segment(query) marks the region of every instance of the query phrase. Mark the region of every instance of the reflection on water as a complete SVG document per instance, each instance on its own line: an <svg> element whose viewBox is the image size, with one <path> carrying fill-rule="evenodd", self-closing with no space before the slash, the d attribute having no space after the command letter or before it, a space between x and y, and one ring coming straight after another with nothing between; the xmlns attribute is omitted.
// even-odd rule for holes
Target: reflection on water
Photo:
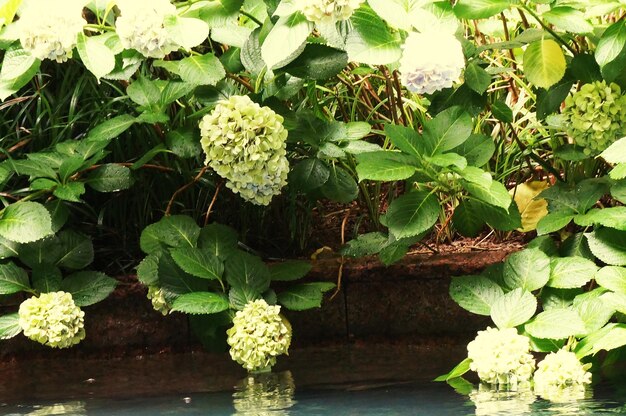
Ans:
<svg viewBox="0 0 626 416"><path fill-rule="evenodd" d="M475 414L481 416L504 414L513 416L530 414L531 410L531 405L536 401L536 397L533 392L529 388L516 391L501 391L495 390L487 386L480 384L477 390L472 391L469 395L470 399L476 407Z"/></svg>
<svg viewBox="0 0 626 416"><path fill-rule="evenodd" d="M235 388L235 392L233 395L233 405L236 411L233 415L244 416L287 415L291 414L287 411L297 403L294 399L295 393L295 384L291 371L286 371L279 373L272 373L252 374L243 379Z"/></svg>
<svg viewBox="0 0 626 416"><path fill-rule="evenodd" d="M85 402L81 401L68 401L70 402L60 403L44 406L34 406L34 408L24 413L11 413L7 416L38 416L61 415L84 416L88 415L85 405Z"/></svg>

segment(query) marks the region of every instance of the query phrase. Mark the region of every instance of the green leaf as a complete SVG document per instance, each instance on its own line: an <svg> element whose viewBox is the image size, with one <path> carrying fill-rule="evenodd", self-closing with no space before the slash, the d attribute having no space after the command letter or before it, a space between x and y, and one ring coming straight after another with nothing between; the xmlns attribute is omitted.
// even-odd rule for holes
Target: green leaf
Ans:
<svg viewBox="0 0 626 416"><path fill-rule="evenodd" d="M549 256L556 256L558 253L558 247L555 241L549 236L538 236L532 240L527 244L527 248L537 248Z"/></svg>
<svg viewBox="0 0 626 416"><path fill-rule="evenodd" d="M595 354L602 350L609 351L622 347L626 344L626 324L611 324L609 326L602 328L589 336L588 339L595 335L593 342L589 342L591 349L582 356ZM577 347L577 356L582 359L580 351Z"/></svg>
<svg viewBox="0 0 626 416"><path fill-rule="evenodd" d="M531 43L527 48L523 56L524 72L528 81L539 87L546 89L555 84L562 79L565 73L566 65L564 54L560 46L551 38Z"/></svg>
<svg viewBox="0 0 626 416"><path fill-rule="evenodd" d="M137 104L143 107L158 109L158 105L161 97L161 90L156 84L156 82L142 76L140 76L127 87L126 91L130 99Z"/></svg>
<svg viewBox="0 0 626 416"><path fill-rule="evenodd" d="M575 256L583 257L591 260L595 260L595 258L591 252L588 245L586 237L583 233L575 233L568 237L561 245L559 251L559 255L564 257Z"/></svg>
<svg viewBox="0 0 626 416"><path fill-rule="evenodd" d="M65 184L58 185L54 191L53 190L53 195L62 200L72 202L81 202L80 198L85 192L85 187L83 182L73 181L75 182L69 182Z"/></svg>
<svg viewBox="0 0 626 416"><path fill-rule="evenodd" d="M10 24L13 20L23 0L3 0L0 6L0 21L3 21L5 26L6 25ZM3 26L0 24L0 28Z"/></svg>
<svg viewBox="0 0 626 416"><path fill-rule="evenodd" d="M450 150L463 144L470 136L473 128L471 116L461 107L456 106L447 109L441 112L433 119L426 122L424 128L423 138L426 142L428 153L430 156Z"/></svg>
<svg viewBox="0 0 626 416"><path fill-rule="evenodd" d="M541 288L549 281L550 275L550 258L538 249L531 248L512 254L506 259L503 271L504 275L504 281L509 288L521 288L531 292Z"/></svg>
<svg viewBox="0 0 626 416"><path fill-rule="evenodd" d="M258 293L263 293L269 288L270 282L270 273L268 268L260 258L244 252L241 252L228 258L225 263L225 274L227 282L233 287L246 288L252 289Z"/></svg>
<svg viewBox="0 0 626 416"><path fill-rule="evenodd" d="M61 248L61 257L56 261L56 265L62 268L77 270L82 269L86 267L94 261L94 250L91 238L72 230L63 230L58 235L58 242Z"/></svg>
<svg viewBox="0 0 626 416"><path fill-rule="evenodd" d="M626 266L626 232L616 230L609 228L602 228L586 234L587 240L592 253L603 262L609 265L622 266Z"/></svg>
<svg viewBox="0 0 626 416"><path fill-rule="evenodd" d="M206 279L215 279L220 280L224 271L224 266L223 262L209 251L200 249L185 247L187 248L172 249L170 252L172 257L178 266L184 271L194 276Z"/></svg>
<svg viewBox="0 0 626 416"><path fill-rule="evenodd" d="M437 377L432 381L446 381L463 376L466 373L470 370L470 365L472 361L470 358L466 358L456 366L448 373L444 375Z"/></svg>
<svg viewBox="0 0 626 416"><path fill-rule="evenodd" d="M206 290L207 282L203 279L199 279L185 272L179 267L177 265L168 252L162 252L158 260L158 274L161 287L167 292L174 296L182 295L182 294Z"/></svg>
<svg viewBox="0 0 626 416"><path fill-rule="evenodd" d="M394 200L390 205L387 211L386 216L387 225L391 233L398 239L414 236L422 233L430 229L437 221L439 214L439 204L435 196L425 191L414 191L405 194Z"/></svg>
<svg viewBox="0 0 626 416"><path fill-rule="evenodd" d="M271 281L292 281L300 279L310 272L312 267L311 263L306 261L291 260L280 263L274 264L269 267Z"/></svg>
<svg viewBox="0 0 626 416"><path fill-rule="evenodd" d="M79 55L84 65L98 80L115 69L115 55L113 51L105 45L105 41L108 35L104 35L88 37L82 32L78 34L76 47Z"/></svg>
<svg viewBox="0 0 626 416"><path fill-rule="evenodd" d="M4 58L0 67L0 101L4 101L8 97L16 92L30 81L39 69L41 61L35 58L21 47L20 42L16 42L5 51Z"/></svg>
<svg viewBox="0 0 626 416"><path fill-rule="evenodd" d="M402 53L399 36L391 31L380 17L368 6L363 5L355 11L350 20L352 24L352 29L349 33L346 42L346 50L350 61L372 65L383 65L395 62L400 58Z"/></svg>
<svg viewBox="0 0 626 416"><path fill-rule="evenodd" d="M87 183L90 187L99 192L116 192L130 188L134 182L131 171L128 167L116 164L104 164L93 171L87 178Z"/></svg>
<svg viewBox="0 0 626 416"><path fill-rule="evenodd" d="M494 101L491 106L491 110L493 115L496 119L505 123L513 123L513 114L512 110L505 102L499 101Z"/></svg>
<svg viewBox="0 0 626 416"><path fill-rule="evenodd" d="M466 66L464 74L465 82L472 90L479 94L483 94L487 89L491 83L491 75L481 67L477 64L475 62L471 62Z"/></svg>
<svg viewBox="0 0 626 416"><path fill-rule="evenodd" d="M10 205L0 212L0 236L12 241L20 243L28 243L36 241L43 238L48 235L52 234L51 219L49 212L42 204L34 202L29 201L25 202L18 202Z"/></svg>
<svg viewBox="0 0 626 416"><path fill-rule="evenodd" d="M602 287L611 290L615 292L626 294L626 268L614 266L605 266L596 273L594 277L596 282Z"/></svg>
<svg viewBox="0 0 626 416"><path fill-rule="evenodd" d="M55 235L51 235L35 242L22 245L19 252L20 261L31 268L35 268L41 265L53 265L60 259L63 254L63 250L59 238Z"/></svg>
<svg viewBox="0 0 626 416"><path fill-rule="evenodd" d="M470 166L480 167L486 164L491 158L495 152L495 145L493 140L491 137L481 134L472 134L468 139L459 146L452 149L452 151L464 157Z"/></svg>
<svg viewBox="0 0 626 416"><path fill-rule="evenodd" d="M297 58L281 69L292 75L304 79L324 80L332 78L343 70L348 65L348 58L346 52L320 44L308 44L303 51Z"/></svg>
<svg viewBox="0 0 626 416"><path fill-rule="evenodd" d="M57 267L46 265L37 267L32 270L32 280L34 289L41 293L46 293L58 291L61 286L62 276L61 272Z"/></svg>
<svg viewBox="0 0 626 416"><path fill-rule="evenodd" d="M385 124L385 134L390 140L392 144L403 152L416 158L421 158L428 150L425 146L425 144L421 134L416 131L412 128L393 124Z"/></svg>
<svg viewBox="0 0 626 416"><path fill-rule="evenodd" d="M626 207L622 206L612 207L599 209L595 208L582 215L577 215L573 220L579 225L585 227L591 226L597 224L623 231L626 231Z"/></svg>
<svg viewBox="0 0 626 416"><path fill-rule="evenodd" d="M121 115L103 122L89 131L86 139L98 141L107 141L117 137L133 125L136 121L135 117L128 115Z"/></svg>
<svg viewBox="0 0 626 416"><path fill-rule="evenodd" d="M359 190L358 186L353 177L344 169L336 165L332 167L328 180L320 189L323 195L327 198L333 201L343 203L348 203L357 198Z"/></svg>
<svg viewBox="0 0 626 416"><path fill-rule="evenodd" d="M61 290L71 294L76 305L82 307L91 305L101 301L108 297L113 291L117 285L117 281L100 272L90 271L79 271L65 278L61 283Z"/></svg>
<svg viewBox="0 0 626 416"><path fill-rule="evenodd" d="M229 299L231 307L232 307L238 310L243 310L248 303L258 299L262 299L262 293L253 288L246 286L233 286L229 291Z"/></svg>
<svg viewBox="0 0 626 416"><path fill-rule="evenodd" d="M575 347L573 351L576 355L579 360L589 355L597 353L601 349L596 349L595 347L603 343L603 340L608 336L614 334L610 334L611 330L619 324L611 323L588 335L584 338L577 342ZM624 336L626 333L626 331L624 331ZM626 342L626 335L624 341ZM619 336L615 338L619 338Z"/></svg>
<svg viewBox="0 0 626 416"><path fill-rule="evenodd" d="M510 194L500 182L493 181L487 186L483 183L472 182L463 180L461 182L462 187L471 195L487 204L507 210L511 205L512 200Z"/></svg>
<svg viewBox="0 0 626 416"><path fill-rule="evenodd" d="M341 255L351 257L359 258L379 253L388 243L389 237L380 232L369 232L371 233L360 234L354 239L350 241L344 246L340 250Z"/></svg>
<svg viewBox="0 0 626 416"><path fill-rule="evenodd" d="M600 155L606 161L611 164L626 163L626 137L623 137L610 145L608 148L603 151Z"/></svg>
<svg viewBox="0 0 626 416"><path fill-rule="evenodd" d="M521 215L516 204L511 204L507 210L497 207L475 200L476 201L479 213L488 225L498 230L507 231L515 230L522 227L521 219Z"/></svg>
<svg viewBox="0 0 626 416"><path fill-rule="evenodd" d="M598 42L595 52L595 58L600 67L603 76L607 82L615 80L621 73L626 63L626 55L625 51L626 41L626 22L623 20L618 20L617 22L609 26L604 32Z"/></svg>
<svg viewBox="0 0 626 416"><path fill-rule="evenodd" d="M613 183L610 190L611 194L611 196L622 203L626 204L626 180L621 180ZM626 164L622 164L621 166L626 166Z"/></svg>
<svg viewBox="0 0 626 416"><path fill-rule="evenodd" d="M563 102L572 89L573 81L570 77L564 77L563 79L547 89L540 89L537 93L537 99L536 103L537 111L537 116L540 120L544 120L550 115L558 111Z"/></svg>
<svg viewBox="0 0 626 416"><path fill-rule="evenodd" d="M0 340L6 340L14 337L22 332L22 328L19 324L19 317L18 313L15 313L6 315L0 317Z"/></svg>
<svg viewBox="0 0 626 416"><path fill-rule="evenodd" d="M143 230L140 239L140 248L147 254L151 254L160 250L166 247L195 247L200 234L200 229L191 217L180 215L163 217L159 222L150 225Z"/></svg>
<svg viewBox="0 0 626 416"><path fill-rule="evenodd" d="M553 309L542 312L535 317L532 321L525 325L525 330L534 337L545 339L562 339L581 334L586 332L585 324L575 310L570 308L566 309Z"/></svg>
<svg viewBox="0 0 626 416"><path fill-rule="evenodd" d="M617 165L610 171L609 175L611 179L616 180L621 180L626 178L626 163L622 163Z"/></svg>
<svg viewBox="0 0 626 416"><path fill-rule="evenodd" d="M494 322L500 329L516 327L525 323L533 316L537 308L537 299L529 292L521 288L517 288L495 299L492 305L490 313L491 317Z"/></svg>
<svg viewBox="0 0 626 416"><path fill-rule="evenodd" d="M299 192L307 193L315 189L319 188L327 182L330 176L330 169L324 162L317 158L310 158L297 163L291 170L289 174L289 185Z"/></svg>
<svg viewBox="0 0 626 416"><path fill-rule="evenodd" d="M582 289L578 288L574 289L557 289L549 287L544 287L541 292L541 301L543 310L557 309L568 308L573 305L573 302L576 297L582 293Z"/></svg>
<svg viewBox="0 0 626 416"><path fill-rule="evenodd" d="M229 309L229 300L223 295L210 292L194 292L181 295L175 299L172 306L172 310L189 314L212 314L221 312Z"/></svg>
<svg viewBox="0 0 626 416"><path fill-rule="evenodd" d="M290 62L298 56L304 49L306 39L313 29L313 24L306 19L301 13L295 13L288 16L280 17L263 42L261 49L261 54L264 62L269 69L279 68Z"/></svg>
<svg viewBox="0 0 626 416"><path fill-rule="evenodd" d="M219 59L209 52L208 54L197 56L192 56L179 61L178 73L183 81L198 85L214 85L225 77L225 70Z"/></svg>
<svg viewBox="0 0 626 416"><path fill-rule="evenodd" d="M20 248L20 244L6 239L0 236L0 260L12 257L18 257L18 251Z"/></svg>
<svg viewBox="0 0 626 416"><path fill-rule="evenodd" d="M159 281L158 271L159 259L159 255L152 254L145 257L140 263L137 267L137 277L139 281L143 284L147 286L154 286L158 285Z"/></svg>
<svg viewBox="0 0 626 416"><path fill-rule="evenodd" d="M602 298L590 298L574 306L574 308L582 320L585 326L585 333L576 335L585 335L593 333L604 326L611 318L616 311L608 305Z"/></svg>
<svg viewBox="0 0 626 416"><path fill-rule="evenodd" d="M570 223L574 219L575 215L572 211L557 211L548 213L545 217L541 218L537 224L537 235L545 235L562 229Z"/></svg>
<svg viewBox="0 0 626 416"><path fill-rule="evenodd" d="M501 287L491 280L483 276L463 276L461 277L452 277L449 292L453 300L463 308L475 314L489 316L491 312L491 308L495 301L501 297L504 293Z"/></svg>
<svg viewBox="0 0 626 416"><path fill-rule="evenodd" d="M587 21L583 12L567 6L558 6L552 8L541 16L549 23L562 30L573 33L580 34L588 34L593 33L593 26Z"/></svg>
<svg viewBox="0 0 626 416"><path fill-rule="evenodd" d="M550 276L547 286L564 289L581 287L588 283L594 276L598 269L594 262L580 257L565 257L563 258L552 258L550 264L551 269Z"/></svg>
<svg viewBox="0 0 626 416"><path fill-rule="evenodd" d="M189 158L194 158L200 155L202 151L200 144L200 138L196 129L181 129L168 132L166 136L166 142L169 149L176 155L182 158L188 159Z"/></svg>
<svg viewBox="0 0 626 416"><path fill-rule="evenodd" d="M167 31L168 35L173 42L188 50L203 43L209 35L209 27L206 22L200 19L176 16L169 16L165 18L164 27Z"/></svg>
<svg viewBox="0 0 626 416"><path fill-rule="evenodd" d="M356 170L360 181L366 180L389 181L396 181L408 179L415 173L416 169L414 157L399 152L389 151L378 151L374 152L363 153L356 156L358 164Z"/></svg>
<svg viewBox="0 0 626 416"><path fill-rule="evenodd" d="M455 5L453 9L456 16L461 19L484 19L495 15L509 8L511 4L511 0L459 0Z"/></svg>
<svg viewBox="0 0 626 416"><path fill-rule="evenodd" d="M458 206L455 209L452 219L452 223L455 229L462 235L468 237L474 237L478 235L485 225L485 222L478 204L471 200L467 199L460 202Z"/></svg>
<svg viewBox="0 0 626 416"><path fill-rule="evenodd" d="M206 226L201 230L198 242L198 247L223 260L224 260L237 251L238 245L238 237L236 231L229 227L221 224L214 223Z"/></svg>
<svg viewBox="0 0 626 416"><path fill-rule="evenodd" d="M22 291L30 291L30 285L28 276L24 270L11 262L0 264L0 295L13 294Z"/></svg>
<svg viewBox="0 0 626 416"><path fill-rule="evenodd" d="M384 19L390 26L407 31L412 30L411 21L411 17L416 10L421 10L418 2L402 0L368 0L369 5L377 15Z"/></svg>
<svg viewBox="0 0 626 416"><path fill-rule="evenodd" d="M336 286L332 283L320 282L314 283L306 283L292 286L287 290L278 294L277 297L279 303L289 310L299 311L321 307L321 303L323 299L323 294L327 291L332 289Z"/></svg>

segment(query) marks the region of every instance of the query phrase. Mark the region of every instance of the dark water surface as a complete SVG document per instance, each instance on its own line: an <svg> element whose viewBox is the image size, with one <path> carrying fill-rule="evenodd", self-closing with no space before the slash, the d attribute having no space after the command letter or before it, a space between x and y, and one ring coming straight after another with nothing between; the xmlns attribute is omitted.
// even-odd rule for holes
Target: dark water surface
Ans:
<svg viewBox="0 0 626 416"><path fill-rule="evenodd" d="M225 355L199 354L148 356L137 359L109 360L63 360L0 364L0 414L9 415L300 415L581 415L626 414L626 379L623 386L602 383L583 399L560 403L552 403L528 393L513 394L474 390L469 396L460 394L446 384L430 382L434 377L445 372L466 353L462 346L429 347L376 345L301 349L282 360L272 373L249 377Z"/></svg>

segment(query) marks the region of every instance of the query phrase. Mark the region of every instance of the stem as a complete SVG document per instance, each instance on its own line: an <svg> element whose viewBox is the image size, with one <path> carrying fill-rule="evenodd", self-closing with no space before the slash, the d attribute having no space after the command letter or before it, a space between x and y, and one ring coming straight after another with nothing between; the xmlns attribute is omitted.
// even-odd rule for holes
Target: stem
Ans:
<svg viewBox="0 0 626 416"><path fill-rule="evenodd" d="M175 200L178 196L180 194L200 180L200 179L204 174L208 168L208 166L204 166L192 181L183 186L174 192L168 204L165 212L165 216L171 216L171 209Z"/></svg>
<svg viewBox="0 0 626 416"><path fill-rule="evenodd" d="M242 9L241 8L240 13L243 15L247 17L258 25L261 26L263 26L263 22L259 21L256 17Z"/></svg>
<svg viewBox="0 0 626 416"><path fill-rule="evenodd" d="M516 7L521 7L535 19L540 25L544 29L549 33L560 43L574 55L577 55L577 51L566 42L553 30L540 19L538 15L536 15L529 7L524 4Z"/></svg>
<svg viewBox="0 0 626 416"><path fill-rule="evenodd" d="M213 197L210 203L204 218L204 225L205 227L208 223L209 217L211 213L213 207L215 203L220 190L223 184L223 181L220 181L217 186Z"/></svg>

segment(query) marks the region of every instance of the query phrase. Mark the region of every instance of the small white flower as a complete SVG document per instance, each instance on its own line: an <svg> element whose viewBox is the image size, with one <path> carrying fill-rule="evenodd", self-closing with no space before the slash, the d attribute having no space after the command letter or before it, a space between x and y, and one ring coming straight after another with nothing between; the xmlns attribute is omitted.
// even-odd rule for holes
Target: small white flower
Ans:
<svg viewBox="0 0 626 416"><path fill-rule="evenodd" d="M34 296L22 302L19 308L19 324L23 331L25 336L37 342L51 347L66 348L78 343L85 338L84 321L84 312L74 303L71 293L59 292L42 293L39 297Z"/></svg>
<svg viewBox="0 0 626 416"><path fill-rule="evenodd" d="M40 1L32 2L22 11L18 23L21 46L39 60L48 59L62 63L72 57L72 52L77 42L78 34L82 32L84 25L88 23L82 17L82 4L76 1L56 1L44 4Z"/></svg>
<svg viewBox="0 0 626 416"><path fill-rule="evenodd" d="M361 5L366 0L295 0L295 6L308 20L317 24L328 22L332 23L349 19L352 15Z"/></svg>
<svg viewBox="0 0 626 416"><path fill-rule="evenodd" d="M269 306L264 299L260 299L248 303L243 310L237 312L233 321L233 327L227 330L228 337L227 342L231 346L230 353L232 359L240 364L249 371L259 371L273 366L276 362L276 356L287 353L291 340L291 329L287 321L280 314L280 306Z"/></svg>
<svg viewBox="0 0 626 416"><path fill-rule="evenodd" d="M479 331L477 337L467 345L468 356L471 360L470 369L478 373L479 377L483 382L497 386L506 386L512 389L516 389L518 385L529 381L535 368L535 360L529 352L530 348L529 338L518 334L515 328L500 329L488 327L485 331Z"/></svg>
<svg viewBox="0 0 626 416"><path fill-rule="evenodd" d="M451 34L430 31L422 33L412 32L407 38L403 46L403 52L400 62L400 71L402 83L408 90L421 94L431 94L442 89L451 87L458 80L465 65L464 57L461 43Z"/></svg>
<svg viewBox="0 0 626 416"><path fill-rule="evenodd" d="M283 118L268 107L262 107L254 102L247 96L232 96L227 100L220 102L211 113L203 117L199 125L201 132L201 144L206 155L206 163L219 175L227 180L226 186L246 200L258 205L268 205L273 196L277 195L286 184L289 166L286 156L286 144L287 132L283 126Z"/></svg>
<svg viewBox="0 0 626 416"><path fill-rule="evenodd" d="M585 398L586 392L586 385L591 384L591 372L590 374L572 351L560 350L555 353L548 354L542 361L538 363L534 378L534 388L536 393L545 399L557 402L573 401Z"/></svg>
<svg viewBox="0 0 626 416"><path fill-rule="evenodd" d="M117 3L122 15L116 19L116 31L124 48L136 50L146 57L155 58L162 58L178 48L177 44L172 41L165 26L165 22L167 17L176 15L176 7L167 0L122 0Z"/></svg>

